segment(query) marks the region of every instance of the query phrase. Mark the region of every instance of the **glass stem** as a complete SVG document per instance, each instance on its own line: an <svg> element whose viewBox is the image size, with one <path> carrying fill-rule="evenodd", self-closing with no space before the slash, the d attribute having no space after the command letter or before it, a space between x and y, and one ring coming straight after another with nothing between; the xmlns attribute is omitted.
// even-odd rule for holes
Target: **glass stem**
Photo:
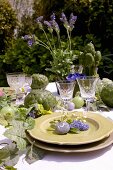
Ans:
<svg viewBox="0 0 113 170"><path fill-rule="evenodd" d="M86 100L86 107L84 111L83 112L83 117L86 118L87 118L87 113L89 110L89 102L90 102L87 98Z"/></svg>

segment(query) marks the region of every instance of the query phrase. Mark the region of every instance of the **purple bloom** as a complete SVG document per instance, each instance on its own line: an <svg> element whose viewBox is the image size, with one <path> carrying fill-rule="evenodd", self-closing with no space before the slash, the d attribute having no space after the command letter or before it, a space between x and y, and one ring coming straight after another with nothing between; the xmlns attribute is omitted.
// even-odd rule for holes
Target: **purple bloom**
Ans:
<svg viewBox="0 0 113 170"><path fill-rule="evenodd" d="M54 12L50 17L51 21L55 20L56 19L55 14Z"/></svg>
<svg viewBox="0 0 113 170"><path fill-rule="evenodd" d="M52 26L50 22L48 21L44 21L44 24L48 26L46 27L50 27L51 29Z"/></svg>
<svg viewBox="0 0 113 170"><path fill-rule="evenodd" d="M52 34L53 30L51 22L47 21L44 21L44 23L48 28L49 32L51 32Z"/></svg>
<svg viewBox="0 0 113 170"><path fill-rule="evenodd" d="M41 16L37 18L36 21L38 24L40 29L44 28L43 27L42 20L43 20L43 16Z"/></svg>
<svg viewBox="0 0 113 170"><path fill-rule="evenodd" d="M61 14L61 18L60 19L63 23L67 23L67 19L65 14L62 12Z"/></svg>
<svg viewBox="0 0 113 170"><path fill-rule="evenodd" d="M72 30L74 27L74 25L77 19L77 16L74 16L72 12L70 16L69 24Z"/></svg>
<svg viewBox="0 0 113 170"><path fill-rule="evenodd" d="M77 73L71 74L73 73L70 74L65 78L69 81L73 81L77 79L77 78L83 76L81 77L85 77L85 75L83 74Z"/></svg>
<svg viewBox="0 0 113 170"><path fill-rule="evenodd" d="M28 40L29 39L29 35L25 35L23 38L24 40Z"/></svg>
<svg viewBox="0 0 113 170"><path fill-rule="evenodd" d="M31 39L29 40L28 41L28 46L30 46L31 47L34 43L32 39Z"/></svg>
<svg viewBox="0 0 113 170"><path fill-rule="evenodd" d="M43 16L41 16L37 18L36 21L37 22L42 22L43 18Z"/></svg>
<svg viewBox="0 0 113 170"><path fill-rule="evenodd" d="M57 22L54 20L49 22L51 23L51 24L54 30L58 33L60 32L59 26Z"/></svg>

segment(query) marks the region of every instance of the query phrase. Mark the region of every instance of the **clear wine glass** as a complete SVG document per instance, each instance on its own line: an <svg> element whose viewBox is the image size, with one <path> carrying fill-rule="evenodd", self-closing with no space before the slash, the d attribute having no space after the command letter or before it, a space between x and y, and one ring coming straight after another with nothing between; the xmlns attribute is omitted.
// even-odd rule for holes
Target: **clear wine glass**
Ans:
<svg viewBox="0 0 113 170"><path fill-rule="evenodd" d="M24 88L25 97L27 95L28 95L29 92L30 94L32 81L32 76L28 74L26 74L25 77L25 83L23 88Z"/></svg>
<svg viewBox="0 0 113 170"><path fill-rule="evenodd" d="M75 83L74 81L68 82L70 81L67 81L63 80L65 81L60 81L56 82L57 86L57 87L59 91L60 96L63 101L64 105L64 109L67 110L67 106L68 102L72 99L73 95L73 94Z"/></svg>
<svg viewBox="0 0 113 170"><path fill-rule="evenodd" d="M76 79L78 83L81 95L81 96L86 102L86 109L84 113L84 117L87 117L87 113L89 110L89 106L88 108L89 102L93 101L91 100L94 100L95 96L96 84L98 80L98 77L92 76L81 76Z"/></svg>
<svg viewBox="0 0 113 170"><path fill-rule="evenodd" d="M7 73L6 76L8 84L11 88L15 90L16 96L16 100L15 104L17 105L21 104L21 99L23 94L22 93L20 89L21 89L25 82L25 74L23 73Z"/></svg>

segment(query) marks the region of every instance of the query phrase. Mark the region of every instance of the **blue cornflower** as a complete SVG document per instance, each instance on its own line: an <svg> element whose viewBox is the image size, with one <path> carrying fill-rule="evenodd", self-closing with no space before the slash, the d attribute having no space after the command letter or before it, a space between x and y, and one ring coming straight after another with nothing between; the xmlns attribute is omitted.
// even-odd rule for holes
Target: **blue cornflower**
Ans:
<svg viewBox="0 0 113 170"><path fill-rule="evenodd" d="M66 80L71 81L75 81L77 78L83 76L81 77L85 77L85 75L84 74L76 73L70 73L66 78Z"/></svg>

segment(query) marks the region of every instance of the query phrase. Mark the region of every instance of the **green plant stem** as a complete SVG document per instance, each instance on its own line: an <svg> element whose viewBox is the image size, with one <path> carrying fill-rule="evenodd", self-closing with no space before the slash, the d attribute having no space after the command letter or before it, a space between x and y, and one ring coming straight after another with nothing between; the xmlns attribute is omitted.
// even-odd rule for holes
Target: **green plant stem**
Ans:
<svg viewBox="0 0 113 170"><path fill-rule="evenodd" d="M42 29L47 40L51 50L52 52L52 47L47 35L44 29Z"/></svg>
<svg viewBox="0 0 113 170"><path fill-rule="evenodd" d="M71 36L70 38L71 34L69 34L69 32L67 28L67 32L69 43L69 49L71 52Z"/></svg>

